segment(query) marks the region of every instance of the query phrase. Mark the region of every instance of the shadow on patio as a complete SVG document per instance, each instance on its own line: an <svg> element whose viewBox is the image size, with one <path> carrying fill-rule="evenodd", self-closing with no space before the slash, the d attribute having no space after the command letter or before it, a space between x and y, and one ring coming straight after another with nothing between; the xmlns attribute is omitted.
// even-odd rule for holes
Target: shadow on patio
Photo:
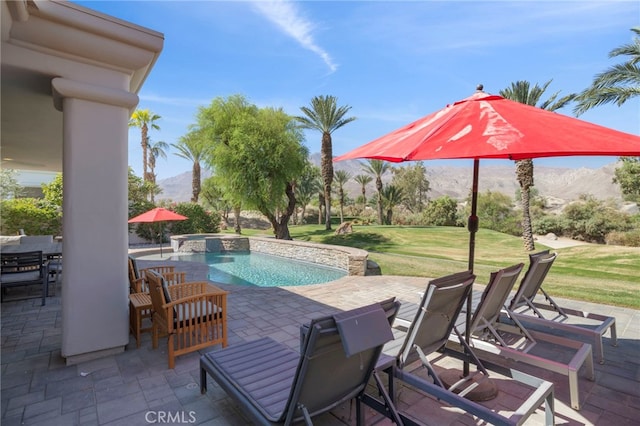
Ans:
<svg viewBox="0 0 640 426"><path fill-rule="evenodd" d="M124 353L72 366L66 366L60 354L61 338L60 289L56 296L48 298L46 306L41 307L38 299L2 303L2 425L9 425L146 425L153 422L169 424L245 425L249 423L234 403L214 382L210 381L206 396L199 393L199 353L178 357L174 370L167 369L167 354L163 339L158 350L152 350L150 333L143 334L140 350L136 348L135 340L132 335ZM347 277L328 284L283 288L262 288L219 285L230 292L228 297L229 345L246 340L269 336L294 348L299 346L299 326L312 318L363 305L395 295L399 300L415 300L428 281L423 278L376 276L372 277ZM605 346L606 365L596 364L596 382L579 377L583 409L579 412L570 409L568 387L565 377L524 366L520 369L555 383L556 424L632 425L640 418L640 311L592 305L579 302L584 309L595 308L617 318L619 347ZM474 418L404 387L400 392L399 407L428 424L476 424ZM328 425L354 424L355 417L348 403L328 414L318 417L315 424ZM189 280L202 279L206 274L206 266L189 262L173 262L179 270L186 271ZM502 395L486 404L491 407L509 407L512 395ZM390 424L368 409L367 424ZM527 424L539 424L544 416L535 414ZM206 350L219 350L218 345ZM145 262L146 267L157 262Z"/></svg>

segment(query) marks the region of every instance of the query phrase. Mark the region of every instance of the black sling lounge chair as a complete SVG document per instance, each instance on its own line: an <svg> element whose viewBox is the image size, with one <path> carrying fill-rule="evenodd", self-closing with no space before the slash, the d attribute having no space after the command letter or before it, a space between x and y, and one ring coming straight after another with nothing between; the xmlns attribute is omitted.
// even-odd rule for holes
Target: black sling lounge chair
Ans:
<svg viewBox="0 0 640 426"><path fill-rule="evenodd" d="M523 278L517 291L509 306L512 314L525 324L530 324L562 331L587 337L593 341L594 353L599 363L604 364L603 335L610 329L611 345L617 347L617 337L615 317L607 316L559 306L542 287L543 282L554 261L557 257L557 253L551 253L547 250L535 254L531 254L529 267ZM534 299L540 291L547 303L538 302Z"/></svg>
<svg viewBox="0 0 640 426"><path fill-rule="evenodd" d="M201 374L201 392L206 393L208 374L243 408L243 412L256 424L267 425L281 424L288 425L301 420L308 425L312 424L311 418L355 398L358 425L364 421L360 401L384 344L393 338L390 323L397 311L398 305L394 299L386 302L385 310L381 304L375 304L314 320L305 328L304 339L299 352L268 337L235 345L203 355L200 360Z"/></svg>
<svg viewBox="0 0 640 426"><path fill-rule="evenodd" d="M364 402L379 412L392 419L397 415L406 425L419 425L418 421L407 416L402 412L394 413L394 405L387 406L385 400L394 401L395 389L394 381L398 380L469 413L491 424L516 425L522 424L539 406L545 404L545 424L552 425L554 421L554 388L552 383L506 368L500 369L506 376L526 385L532 394L508 417L464 397L489 377L489 373L455 328L455 323L470 292L475 278L471 271L446 276L430 281L420 303L414 311L413 320L409 321L408 329L403 339L397 339L401 336L396 329L396 340L385 345L376 369L386 371L389 377L388 394L376 375L374 375L382 400L370 394L365 395ZM447 387L427 357L437 351L443 352L456 358L470 360L477 368L476 372L459 380ZM457 334L459 345L466 347L466 353L462 354L458 351L449 351L446 347L453 333ZM429 381L410 371L406 368L417 361L427 370Z"/></svg>
<svg viewBox="0 0 640 426"><path fill-rule="evenodd" d="M471 322L472 346L476 354L485 363L491 362L501 366L511 366L513 362L527 364L568 376L571 404L572 408L580 410L578 379L578 371L584 364L586 377L591 381L595 378L591 345L589 344L525 328L522 324L504 305L524 265L520 264L491 273L490 280L483 293L482 298L475 310ZM460 320L457 327L464 327Z"/></svg>

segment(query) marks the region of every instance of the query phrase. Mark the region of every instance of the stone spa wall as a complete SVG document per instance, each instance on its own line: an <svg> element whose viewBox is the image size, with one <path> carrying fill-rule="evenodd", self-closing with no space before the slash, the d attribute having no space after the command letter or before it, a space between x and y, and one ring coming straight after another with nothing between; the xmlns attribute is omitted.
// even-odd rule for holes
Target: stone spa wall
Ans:
<svg viewBox="0 0 640 426"><path fill-rule="evenodd" d="M314 263L344 270L350 275L364 276L367 272L367 264L368 252L360 249L348 247L322 244L302 241L281 240L265 237L246 237L234 235L204 234L183 235L171 236L171 245L174 252L212 252L235 251L251 251Z"/></svg>

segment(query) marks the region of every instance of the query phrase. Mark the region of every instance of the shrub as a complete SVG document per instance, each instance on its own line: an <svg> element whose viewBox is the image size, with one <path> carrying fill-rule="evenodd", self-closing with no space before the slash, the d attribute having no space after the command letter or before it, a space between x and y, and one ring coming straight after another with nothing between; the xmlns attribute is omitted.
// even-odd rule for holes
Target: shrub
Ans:
<svg viewBox="0 0 640 426"><path fill-rule="evenodd" d="M624 232L633 229L633 222L630 215L620 212L612 205L596 199L592 197L585 196L579 201L571 204L566 207L563 214L567 221L568 225L564 235L569 237L575 239L604 244L606 235L613 231Z"/></svg>
<svg viewBox="0 0 640 426"><path fill-rule="evenodd" d="M446 195L429 202L423 213L425 224L437 226L452 226L456 225L457 217L457 201Z"/></svg>
<svg viewBox="0 0 640 426"><path fill-rule="evenodd" d="M614 231L609 233L605 236L605 240L606 244L613 245L619 245L635 247L640 247L640 230L636 229L631 231L625 232Z"/></svg>
<svg viewBox="0 0 640 426"><path fill-rule="evenodd" d="M4 235L14 235L18 233L19 229L23 229L27 235L61 235L62 227L62 217L60 208L51 203L41 199L29 198L17 198L19 199L3 200L1 205L0 224L0 233Z"/></svg>
<svg viewBox="0 0 640 426"><path fill-rule="evenodd" d="M193 203L180 203L171 207L171 210L188 218L187 220L171 222L167 227L171 234L177 235L182 234L205 233L215 233L219 232L220 217L219 213L206 211L201 205Z"/></svg>

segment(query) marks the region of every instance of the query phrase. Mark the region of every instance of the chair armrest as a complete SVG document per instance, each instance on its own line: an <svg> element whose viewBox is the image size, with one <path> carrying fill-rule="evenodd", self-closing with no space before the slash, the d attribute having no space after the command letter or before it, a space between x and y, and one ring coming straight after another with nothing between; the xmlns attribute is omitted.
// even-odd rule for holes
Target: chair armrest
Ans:
<svg viewBox="0 0 640 426"><path fill-rule="evenodd" d="M168 286L170 296L172 301L176 301L183 298L206 293L215 294L227 294L228 292L217 288L205 281L193 281L195 282L190 282L172 285Z"/></svg>
<svg viewBox="0 0 640 426"><path fill-rule="evenodd" d="M145 281L143 278L138 278L134 280L132 284L130 279L130 289L133 293L137 293L148 292L148 288L144 292L143 289L143 285L144 285ZM145 288L146 287L148 286L144 286ZM133 284L133 289L132 287Z"/></svg>

